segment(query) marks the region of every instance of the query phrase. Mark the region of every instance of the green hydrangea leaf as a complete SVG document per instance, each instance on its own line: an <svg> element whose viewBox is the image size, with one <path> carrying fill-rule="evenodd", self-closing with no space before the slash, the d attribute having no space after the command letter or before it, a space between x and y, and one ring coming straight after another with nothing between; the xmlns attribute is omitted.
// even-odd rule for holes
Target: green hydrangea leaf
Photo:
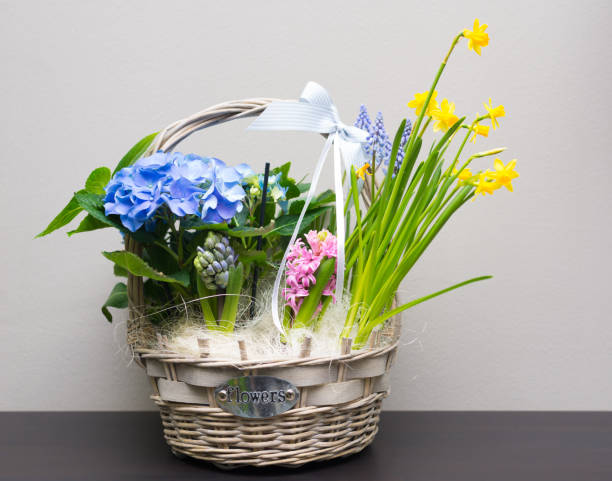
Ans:
<svg viewBox="0 0 612 481"><path fill-rule="evenodd" d="M290 236L295 228L299 215L282 215L276 221L276 226L274 233L284 236ZM312 224L316 219L330 211L332 207L322 207L312 210L308 210L300 226L300 233L302 233L309 229Z"/></svg>
<svg viewBox="0 0 612 481"><path fill-rule="evenodd" d="M113 272L115 276L121 277L125 277L127 278L129 273L126 269L116 264L114 264L113 268Z"/></svg>
<svg viewBox="0 0 612 481"><path fill-rule="evenodd" d="M316 207L335 202L335 192L329 189L320 194L312 201L311 205L313 205L313 207Z"/></svg>
<svg viewBox="0 0 612 481"><path fill-rule="evenodd" d="M124 156L119 162L111 174L113 175L117 172L123 168L131 165L143 155L149 147L157 135L157 131L144 137L133 146Z"/></svg>
<svg viewBox="0 0 612 481"><path fill-rule="evenodd" d="M156 270L138 256L130 252L124 251L116 251L110 252L104 251L102 253L105 257L134 275L169 283L179 283L185 287L189 287L189 271L181 271L171 274L165 274Z"/></svg>
<svg viewBox="0 0 612 481"><path fill-rule="evenodd" d="M289 171L291 166L291 162L286 162L286 163L272 169L271 174L282 174L281 177L283 179L288 179L289 177Z"/></svg>
<svg viewBox="0 0 612 481"><path fill-rule="evenodd" d="M299 216L304 206L306 200L300 199L292 202L290 205L288 214L291 215L295 215Z"/></svg>
<svg viewBox="0 0 612 481"><path fill-rule="evenodd" d="M257 250L247 250L243 251L240 251L239 256L240 261L244 264L249 265L252 263L255 263L259 265L265 265L267 260L267 256L266 252Z"/></svg>
<svg viewBox="0 0 612 481"><path fill-rule="evenodd" d="M109 182L111 178L111 173L109 168L105 167L100 167L91 172L91 173L87 179L85 185L85 190L93 194L103 195L105 193L104 188Z"/></svg>
<svg viewBox="0 0 612 481"><path fill-rule="evenodd" d="M274 231L275 227L275 222L271 221L269 224L263 227L250 227L248 226L232 228L226 231L225 234L231 237L246 238L248 237L265 236L269 233Z"/></svg>
<svg viewBox="0 0 612 481"><path fill-rule="evenodd" d="M111 218L106 216L104 212L103 201L102 195L95 194L88 192L85 190L81 190L74 195L79 205L94 218L104 224L118 228L120 230L125 231L124 227L118 222Z"/></svg>
<svg viewBox="0 0 612 481"><path fill-rule="evenodd" d="M127 288L126 284L120 282L115 285L112 290L103 306L101 307L102 312L109 322L112 322L112 315L108 309L110 307L121 309L128 307L128 299Z"/></svg>
<svg viewBox="0 0 612 481"><path fill-rule="evenodd" d="M282 186L287 188L287 192L286 192L285 196L287 200L299 197L301 195L301 191L300 190L295 183L291 180L283 185L283 183L281 183Z"/></svg>
<svg viewBox="0 0 612 481"><path fill-rule="evenodd" d="M109 227L111 226L106 223L102 222L94 217L89 213L81 222L77 228L68 232L68 237L78 233L86 232Z"/></svg>
<svg viewBox="0 0 612 481"><path fill-rule="evenodd" d="M49 224L45 229L36 236L36 238L48 235L50 233L70 223L83 209L80 205L75 196L73 196L66 206L62 210Z"/></svg>

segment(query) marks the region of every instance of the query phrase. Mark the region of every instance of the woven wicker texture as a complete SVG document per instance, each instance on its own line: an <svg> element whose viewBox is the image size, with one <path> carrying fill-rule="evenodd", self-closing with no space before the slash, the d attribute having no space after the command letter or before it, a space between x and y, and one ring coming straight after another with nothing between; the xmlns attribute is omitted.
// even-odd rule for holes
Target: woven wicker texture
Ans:
<svg viewBox="0 0 612 481"><path fill-rule="evenodd" d="M144 316L143 279L131 274L128 278L129 313L127 337L136 359L146 370L153 387L152 398L160 408L165 438L174 453L229 466L251 465L256 466L278 465L298 466L308 462L335 458L358 452L371 443L377 431L382 400L389 392L388 375L396 352L399 333L399 319L388 322L384 329L372 336L368 349L352 352L350 339L344 339L340 355L315 358L310 357L309 343L305 342L300 358L257 361L248 359L248 346L240 346L245 354L240 362L208 358L207 339L202 341L200 358L191 358L166 350L152 349L143 340L156 338L154 328ZM272 418L255 420L238 417L217 407L213 390L228 379L245 375L269 375L287 380L300 390L300 401L293 409ZM193 132L230 120L259 115L272 99L250 99L219 104L170 125L160 132L148 152L169 151ZM140 245L128 236L125 245L126 250L140 255Z"/></svg>

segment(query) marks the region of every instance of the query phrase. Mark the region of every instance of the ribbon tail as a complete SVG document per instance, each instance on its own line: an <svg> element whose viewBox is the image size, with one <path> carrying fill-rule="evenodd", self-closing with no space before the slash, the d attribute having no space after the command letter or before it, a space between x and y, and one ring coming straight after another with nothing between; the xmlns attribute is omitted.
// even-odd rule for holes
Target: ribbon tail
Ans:
<svg viewBox="0 0 612 481"><path fill-rule="evenodd" d="M283 257L276 276L273 288L271 309L274 324L281 334L286 334L280 318L279 311L279 305L280 285L283 279L288 256L293 245L299 233L300 227L306 213L309 205L314 196L322 171L326 159L331 146L336 136L335 134L327 136L328 137L316 165L313 175L310 188L307 195L305 202L286 250Z"/></svg>
<svg viewBox="0 0 612 481"><path fill-rule="evenodd" d="M337 301L341 299L344 288L345 250L345 231L344 208L344 192L342 179L341 150L338 142L334 142L334 181L336 201L336 236L337 240L336 279L336 287L335 291Z"/></svg>

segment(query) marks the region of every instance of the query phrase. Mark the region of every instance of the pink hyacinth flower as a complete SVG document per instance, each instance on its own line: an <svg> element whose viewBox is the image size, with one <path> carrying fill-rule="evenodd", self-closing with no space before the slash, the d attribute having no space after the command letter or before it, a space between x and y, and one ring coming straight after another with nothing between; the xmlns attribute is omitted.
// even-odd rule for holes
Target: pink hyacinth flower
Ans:
<svg viewBox="0 0 612 481"><path fill-rule="evenodd" d="M287 257L286 283L287 287L282 291L287 304L292 308L294 315L298 313L304 299L309 293L309 288L316 283L315 274L323 258L337 258L337 238L327 230L317 231L312 230L305 235L309 248L299 239L293 244ZM336 279L334 274L323 291L322 296L332 296L335 302L335 293ZM316 314L320 312L322 304L319 304Z"/></svg>

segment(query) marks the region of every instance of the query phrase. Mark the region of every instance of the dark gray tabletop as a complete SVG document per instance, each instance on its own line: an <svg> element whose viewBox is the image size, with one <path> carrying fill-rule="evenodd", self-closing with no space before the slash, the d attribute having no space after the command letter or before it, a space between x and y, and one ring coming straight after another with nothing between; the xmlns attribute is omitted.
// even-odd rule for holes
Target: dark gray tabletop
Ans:
<svg viewBox="0 0 612 481"><path fill-rule="evenodd" d="M470 481L539 480L570 481L612 480L612 413L514 412L384 412L381 429L374 443L361 453L345 459L294 469L246 469L222 471L206 463L179 460L169 452L162 437L159 416L152 412L110 412L66 413L0 413L0 480L114 480L234 480L251 478L332 481L356 480L383 481L391 480Z"/></svg>

